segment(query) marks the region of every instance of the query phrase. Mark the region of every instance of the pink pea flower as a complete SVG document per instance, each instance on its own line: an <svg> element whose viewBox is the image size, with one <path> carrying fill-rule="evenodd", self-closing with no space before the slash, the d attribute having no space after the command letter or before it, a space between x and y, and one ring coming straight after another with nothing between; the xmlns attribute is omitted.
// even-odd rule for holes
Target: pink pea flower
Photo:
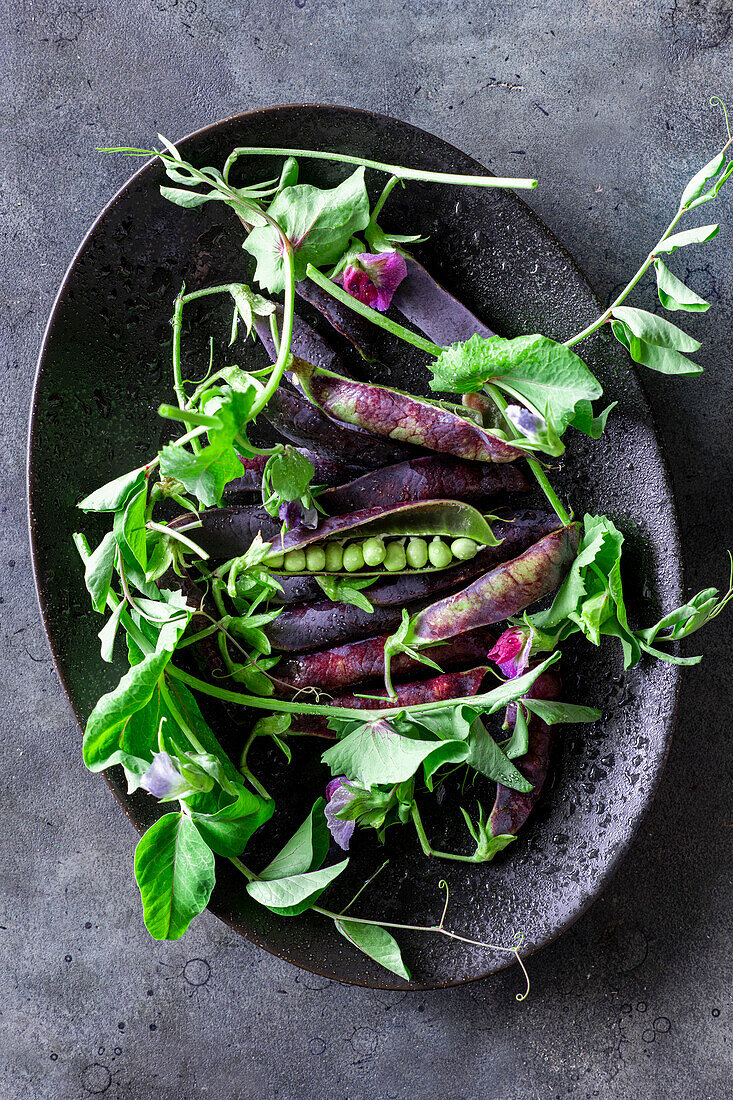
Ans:
<svg viewBox="0 0 733 1100"><path fill-rule="evenodd" d="M512 627L502 633L492 650L488 654L488 658L496 663L504 675L508 678L515 678L521 675L526 669L528 665L532 646L532 636L520 628Z"/></svg>
<svg viewBox="0 0 733 1100"><path fill-rule="evenodd" d="M389 308L394 293L407 274L406 259L397 251L374 254L359 254L345 267L343 275L343 288L352 296L367 305L383 312Z"/></svg>

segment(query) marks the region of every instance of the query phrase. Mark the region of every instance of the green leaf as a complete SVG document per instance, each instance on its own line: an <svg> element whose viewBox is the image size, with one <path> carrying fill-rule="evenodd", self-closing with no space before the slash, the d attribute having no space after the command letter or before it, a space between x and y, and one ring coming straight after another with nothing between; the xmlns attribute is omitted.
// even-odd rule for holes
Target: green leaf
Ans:
<svg viewBox="0 0 733 1100"><path fill-rule="evenodd" d="M165 651L147 656L127 672L113 690L99 699L87 723L83 741L83 756L85 765L92 771L99 771L116 763L127 763L127 757L139 759L150 748L140 738L134 724L130 726L132 716L146 706L152 696L158 681L170 659L170 652Z"/></svg>
<svg viewBox="0 0 733 1100"><path fill-rule="evenodd" d="M226 199L226 196L221 195L214 191L207 194L201 194L194 191L175 188L164 185L160 185L160 192L161 196L179 206L188 209L195 208L209 201L217 199Z"/></svg>
<svg viewBox="0 0 733 1100"><path fill-rule="evenodd" d="M521 703L517 703L515 724L510 738L501 747L507 758L511 760L524 756L528 750L529 744L529 730L525 710Z"/></svg>
<svg viewBox="0 0 733 1100"><path fill-rule="evenodd" d="M483 808L479 802L479 818L474 824L464 807L460 807L463 816L468 829L476 844L476 848L471 858L472 862L481 863L491 861L496 855L518 838L512 834L504 834L492 835L490 821L486 818Z"/></svg>
<svg viewBox="0 0 733 1100"><path fill-rule="evenodd" d="M271 799L262 799L242 786L238 786L235 800L210 814L192 810L191 816L198 830L208 846L218 855L227 858L239 856L244 850L250 838L257 829L272 817L275 809L275 802Z"/></svg>
<svg viewBox="0 0 733 1100"><path fill-rule="evenodd" d="M468 742L468 755L466 759L467 764L488 778L525 794L533 789L533 785L526 780L508 758L484 726L479 718L474 724Z"/></svg>
<svg viewBox="0 0 733 1100"><path fill-rule="evenodd" d="M582 400L577 402L574 415L569 426L579 431L593 439L598 439L604 432L608 416L618 403L615 401L608 405L598 416L594 416L590 401Z"/></svg>
<svg viewBox="0 0 733 1100"><path fill-rule="evenodd" d="M308 184L298 184L284 188L269 207L268 212L278 223L293 246L296 282L305 278L308 262L319 268L337 261L346 248L352 235L366 227L369 222L369 202L364 182L364 168L360 167L350 177L335 188L323 190ZM271 292L283 291L285 285L284 264L279 236L272 226L252 229L243 246L257 261L255 276L259 284Z"/></svg>
<svg viewBox="0 0 733 1100"><path fill-rule="evenodd" d="M325 575L316 575L316 581L327 597L333 602L339 604L350 604L358 607L368 613L373 613L374 609L373 605L361 590L374 584L379 579L374 576L362 578L354 577L341 577Z"/></svg>
<svg viewBox="0 0 733 1100"><path fill-rule="evenodd" d="M253 316L264 317L273 314L276 308L276 304L258 294L245 284L230 284L229 290L235 304L232 321L230 345L234 343L237 337L239 318L244 322L246 336L250 335L253 323Z"/></svg>
<svg viewBox="0 0 733 1100"><path fill-rule="evenodd" d="M560 434L572 422L578 403L591 401L602 395L602 388L583 362L572 350L542 335L528 335L510 339L498 337L485 338L475 335L463 344L455 344L444 350L432 366L433 376L430 389L464 393L476 392L490 382L512 397L527 405L549 421Z"/></svg>
<svg viewBox="0 0 733 1100"><path fill-rule="evenodd" d="M282 451L269 457L263 472L263 483L277 499L277 503L297 501L307 493L315 470L309 459L289 444Z"/></svg>
<svg viewBox="0 0 733 1100"><path fill-rule="evenodd" d="M702 372L702 368L677 351L648 343L636 337L624 322L616 320L612 322L612 330L615 337L627 350L634 361L649 368L665 374L695 375Z"/></svg>
<svg viewBox="0 0 733 1100"><path fill-rule="evenodd" d="M199 833L191 819L180 813L169 813L158 820L141 838L135 851L135 876L141 893L145 926L155 940L176 940L184 934L194 916L202 912L208 903L215 881L215 866L214 855Z"/></svg>
<svg viewBox="0 0 733 1100"><path fill-rule="evenodd" d="M330 837L324 813L325 799L318 798L304 822L271 862L258 876L263 880L275 880L320 869L328 853Z"/></svg>
<svg viewBox="0 0 733 1100"><path fill-rule="evenodd" d="M679 206L687 206L694 200L699 199L705 190L708 183L720 174L725 162L725 152L720 152L691 178L683 191Z"/></svg>
<svg viewBox="0 0 733 1100"><path fill-rule="evenodd" d="M551 725L560 723L565 724L592 723L598 721L602 716L602 712L595 708L554 701L525 698L522 705L541 718L546 724Z"/></svg>
<svg viewBox="0 0 733 1100"><path fill-rule="evenodd" d="M122 525L122 533L127 546L135 559L144 572L147 566L146 512L147 500L147 488L143 488L130 497L126 505Z"/></svg>
<svg viewBox="0 0 733 1100"><path fill-rule="evenodd" d="M324 753L321 758L322 762L330 767L332 775L345 775L368 789L377 784L395 784L409 779L422 764L433 771L444 763L458 763L466 759L468 749L463 741L432 741L418 740L399 734L389 722L375 718L366 722Z"/></svg>
<svg viewBox="0 0 733 1100"><path fill-rule="evenodd" d="M117 552L117 544L113 532L108 532L88 559L85 570L85 585L91 596L93 605L96 611L103 613L105 609Z"/></svg>
<svg viewBox="0 0 733 1100"><path fill-rule="evenodd" d="M710 308L710 303L706 301L689 288L671 272L660 260L656 259L654 263L657 280L658 295L662 306L671 311L682 310L690 312L703 312Z"/></svg>
<svg viewBox="0 0 733 1100"><path fill-rule="evenodd" d="M350 860L346 859L330 867L277 879L265 881L258 880L248 883L247 892L258 902L279 915L286 916L297 916L315 903L332 881L341 874Z"/></svg>
<svg viewBox="0 0 733 1100"><path fill-rule="evenodd" d="M129 472L106 484L93 492L79 503L77 507L86 512L115 512L124 505L129 496L143 486L145 482L145 471L143 467Z"/></svg>
<svg viewBox="0 0 733 1100"><path fill-rule="evenodd" d="M207 507L213 507L219 504L224 487L233 479L241 475L241 464L231 447L226 450L211 446L205 447L198 455L194 455L177 446L167 445L162 448L160 454L160 468L163 475L176 478Z"/></svg>
<svg viewBox="0 0 733 1100"><path fill-rule="evenodd" d="M106 663L111 663L113 658L113 650L114 642L121 616L125 608L125 603L121 601L112 612L107 621L98 634L101 644L101 657Z"/></svg>
<svg viewBox="0 0 733 1100"><path fill-rule="evenodd" d="M718 223L704 226L692 228L672 235L656 245L654 253L672 253L677 249L692 244L707 242L715 237L720 229Z"/></svg>
<svg viewBox="0 0 733 1100"><path fill-rule="evenodd" d="M689 203L688 208L690 210L697 208L698 206L715 199L723 186L733 174L733 160L727 166L724 172L719 177L709 191Z"/></svg>
<svg viewBox="0 0 733 1100"><path fill-rule="evenodd" d="M612 311L612 316L623 322L633 335L647 343L685 353L694 353L700 349L701 344L669 321L645 310L626 306L617 306Z"/></svg>
<svg viewBox="0 0 733 1100"><path fill-rule="evenodd" d="M408 981L412 978L403 961L399 945L389 932L381 926L370 924L362 924L347 918L334 921L336 927L345 939L383 967Z"/></svg>

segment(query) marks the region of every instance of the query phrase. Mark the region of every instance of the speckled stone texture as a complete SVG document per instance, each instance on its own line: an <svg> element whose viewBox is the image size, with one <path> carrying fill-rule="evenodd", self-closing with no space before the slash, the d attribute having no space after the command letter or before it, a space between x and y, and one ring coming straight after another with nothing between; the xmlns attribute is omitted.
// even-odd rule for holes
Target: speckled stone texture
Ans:
<svg viewBox="0 0 733 1100"><path fill-rule="evenodd" d="M461 989L431 994L368 992L317 979L273 959L206 915L179 944L153 944L142 928L131 870L134 838L105 786L81 767L76 726L55 676L35 604L25 530L24 435L35 356L54 292L77 243L102 205L125 179L130 165L94 154L95 144L148 143L158 129L175 137L235 111L281 101L339 102L394 114L445 137L497 172L538 174L543 184L528 200L574 254L604 300L622 285L671 213L674 194L720 139L720 119L706 104L710 92L728 93L733 37L728 3L670 0L654 3L481 4L466 0L417 5L213 0L103 1L82 6L20 0L3 10L0 110L4 150L0 199L4 294L2 398L7 439L0 456L0 584L3 669L2 750L1 1095L11 1098L147 1097L412 1098L526 1100L577 1097L719 1100L730 1081L730 779L724 772L730 728L725 618L689 644L707 653L704 665L686 672L677 733L658 797L625 863L607 893L573 929L531 962L533 993L528 1003L515 1004L516 970ZM680 514L689 592L725 580L724 548L733 544L730 514L730 356L733 204L729 195L703 212L724 224L722 240L677 256L674 266L715 308L688 324L705 342L700 358L708 372L697 381L644 377L672 467ZM652 286L644 283L637 304L653 306Z"/></svg>

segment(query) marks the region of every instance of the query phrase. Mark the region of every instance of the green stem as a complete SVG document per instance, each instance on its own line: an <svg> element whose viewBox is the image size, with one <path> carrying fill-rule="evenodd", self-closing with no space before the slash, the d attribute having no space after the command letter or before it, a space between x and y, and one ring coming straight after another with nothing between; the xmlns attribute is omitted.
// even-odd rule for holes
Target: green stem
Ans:
<svg viewBox="0 0 733 1100"><path fill-rule="evenodd" d="M599 328L611 318L612 311L623 302L631 291L637 284L654 261L656 249L670 234L686 211L687 207L680 207L662 236L657 242L631 280L614 301L596 320L576 335L564 342L564 346L572 347L580 342Z"/></svg>
<svg viewBox="0 0 733 1100"><path fill-rule="evenodd" d="M417 833L423 853L428 856L437 858L468 862L476 862L474 857L455 853L451 853L435 850L428 840L417 804L413 802L411 808L411 817Z"/></svg>
<svg viewBox="0 0 733 1100"><path fill-rule="evenodd" d="M388 318L381 313L364 304L349 294L310 264L306 268L306 275L330 295L360 315L386 331L432 356L437 356L441 354L443 348L409 330Z"/></svg>
<svg viewBox="0 0 733 1100"><path fill-rule="evenodd" d="M220 700L272 712L316 715L326 717L351 718L363 722L369 717L372 711L304 703L251 695L218 687L191 675L169 663L166 670L168 674L193 689ZM500 708L528 689L526 685L519 692L508 697L502 695L498 702L494 691L477 695L447 700L437 700L405 707L374 708L380 718L390 718L400 714L416 715L442 709L448 704L458 707L462 705ZM557 659L554 654L534 670L537 675Z"/></svg>
<svg viewBox="0 0 733 1100"><path fill-rule="evenodd" d="M211 556L190 539L176 530L162 524L159 524L153 521L148 521L146 525L148 529L153 530L175 539L180 542L197 555L200 559L205 560ZM201 526L200 522L195 526Z"/></svg>
<svg viewBox="0 0 733 1100"><path fill-rule="evenodd" d="M521 941L514 947L506 947L466 937L446 929L443 924L447 906L444 908L440 924L425 926L352 916L332 911L320 906L312 905L308 909L336 922L344 922L399 930L441 934L453 940L474 946L513 955L521 969L526 981L526 988L523 994L516 994L518 1000L523 1001L529 993L530 984L527 970L519 952ZM253 872L237 857L230 857L230 861L249 882L258 881L258 876Z"/></svg>
<svg viewBox="0 0 733 1100"><path fill-rule="evenodd" d="M534 476L563 525L567 526L571 522L571 518L552 487L540 463L534 458L526 453L525 458ZM484 387L505 417L508 433L514 439L520 438L513 425L506 415L508 403L497 387L490 383Z"/></svg>
<svg viewBox="0 0 733 1100"><path fill-rule="evenodd" d="M506 178L495 176L480 176L426 171L378 162L355 156L330 152L272 147L240 147L234 149L227 160L222 174L227 180L232 166L240 156L255 155L290 156L352 164L388 173L400 180L406 179L429 182L491 188L534 189L538 184L538 180L526 178Z"/></svg>
<svg viewBox="0 0 733 1100"><path fill-rule="evenodd" d="M160 689L162 698L164 699L174 718L196 752L204 754L207 750L194 733L180 712L173 700L169 690L165 682L165 675L160 679Z"/></svg>
<svg viewBox="0 0 733 1100"><path fill-rule="evenodd" d="M280 230L285 265L285 286L283 310L283 325L276 362L264 391L253 406L249 419L253 420L265 407L279 386L283 374L291 359L290 350L293 328L295 288L294 254L292 245Z"/></svg>
<svg viewBox="0 0 733 1100"><path fill-rule="evenodd" d="M393 175L387 182L383 190L372 211L369 224L367 230L376 223L376 220L380 213L387 199L398 182L400 182L399 177Z"/></svg>

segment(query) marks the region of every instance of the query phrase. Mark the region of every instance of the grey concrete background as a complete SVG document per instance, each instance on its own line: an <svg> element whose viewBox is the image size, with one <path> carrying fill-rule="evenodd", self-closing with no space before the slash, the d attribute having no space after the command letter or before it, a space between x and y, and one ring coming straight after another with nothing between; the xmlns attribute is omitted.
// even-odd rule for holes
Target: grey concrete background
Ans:
<svg viewBox="0 0 733 1100"><path fill-rule="evenodd" d="M56 287L77 244L95 214L130 173L128 161L94 153L95 144L149 143L158 129L174 138L232 112L277 102L329 101L392 113L447 138L498 172L539 175L543 184L529 200L575 255L604 299L626 280L672 211L678 188L720 143L721 119L706 103L713 91L731 97L733 11L728 0L687 0L479 3L474 0L342 3L313 0L14 0L1 14L0 72L2 297L0 540L2 895L0 919L0 1096L15 1100L104 1096L117 1098L260 1097L370 1100L430 1096L441 1100L666 1097L714 1100L730 1095L730 780L724 751L730 739L729 622L721 619L695 640L706 652L705 663L686 674L676 739L656 803L612 888L568 934L530 962L534 989L528 1003L516 1004L517 972L457 990L423 995L368 992L321 981L263 954L206 914L179 944L154 944L143 930L132 873L133 836L103 783L83 770L76 727L54 673L35 603L25 528L24 459L26 418L38 345ZM733 544L730 509L731 319L733 315L733 204L730 192L714 209L724 228L717 243L686 252L674 266L715 308L689 325L703 340L704 378L689 382L647 375L645 381L670 458L679 504L689 591L726 580L724 549ZM645 285L637 303L652 305L652 290Z"/></svg>

